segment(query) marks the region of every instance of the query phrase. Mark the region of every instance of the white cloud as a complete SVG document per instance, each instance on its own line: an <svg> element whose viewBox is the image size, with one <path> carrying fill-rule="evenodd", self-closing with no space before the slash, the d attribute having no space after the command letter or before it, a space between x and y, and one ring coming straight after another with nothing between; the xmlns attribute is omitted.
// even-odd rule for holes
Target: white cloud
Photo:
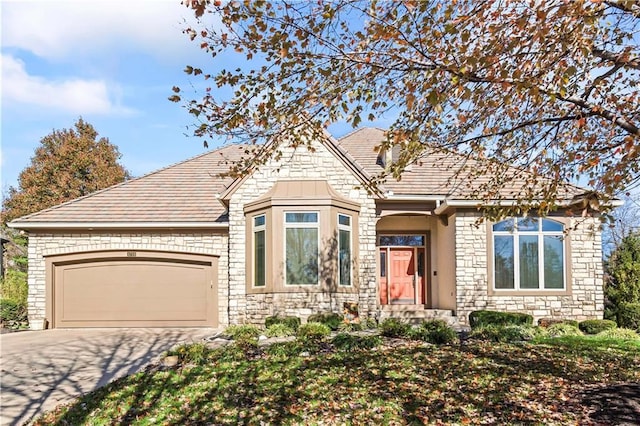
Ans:
<svg viewBox="0 0 640 426"><path fill-rule="evenodd" d="M2 101L5 107L15 103L42 107L78 114L101 114L128 113L132 111L125 108L112 101L109 95L118 89L110 88L105 81L74 78L70 78L59 81L49 81L41 77L29 75L26 70L24 62L9 55L2 54Z"/></svg>
<svg viewBox="0 0 640 426"><path fill-rule="evenodd" d="M181 31L185 25L181 23L185 18L190 22L196 22L192 12L181 4L179 0L168 1L122 0L87 0L34 1L29 0L17 2L2 2L2 43L4 47L12 47L27 50L40 57L50 59L71 59L77 55L83 56L88 54L103 55L106 49L134 48L164 58L173 58L186 50L194 51L195 47Z"/></svg>

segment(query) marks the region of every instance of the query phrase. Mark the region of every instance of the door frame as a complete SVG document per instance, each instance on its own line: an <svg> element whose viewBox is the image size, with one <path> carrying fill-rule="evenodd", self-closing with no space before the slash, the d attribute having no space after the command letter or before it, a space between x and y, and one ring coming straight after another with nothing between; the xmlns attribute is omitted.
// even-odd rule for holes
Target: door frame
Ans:
<svg viewBox="0 0 640 426"><path fill-rule="evenodd" d="M390 297L389 293L391 285L389 278L389 253L391 248L398 248L413 249L415 258L415 274L417 274L418 268L418 257L417 255L418 249L423 249L425 254L425 259L423 267L424 281L423 285L416 285L414 292L414 300L415 304L425 305L425 307L430 307L432 303L431 286L431 252L430 248L431 242L429 231L419 232L403 231L395 232L386 231L377 234L376 238L377 286L377 291L380 291L381 266L380 264L381 258L380 254L383 250L386 252L385 259L385 269L387 276L387 285L386 289L387 295L387 304L390 305ZM380 245L381 238L386 236L394 237L399 236L419 236L424 237L424 245ZM378 294L378 303L380 303L380 295Z"/></svg>

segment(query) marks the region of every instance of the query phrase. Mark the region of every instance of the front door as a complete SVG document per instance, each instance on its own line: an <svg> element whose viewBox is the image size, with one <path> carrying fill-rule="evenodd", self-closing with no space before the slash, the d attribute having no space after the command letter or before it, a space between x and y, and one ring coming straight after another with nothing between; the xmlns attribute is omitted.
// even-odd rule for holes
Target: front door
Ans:
<svg viewBox="0 0 640 426"><path fill-rule="evenodd" d="M415 279L416 275L415 252L414 248L391 248L389 252L389 303L394 304L415 304Z"/></svg>
<svg viewBox="0 0 640 426"><path fill-rule="evenodd" d="M381 305L396 304L427 304L428 294L426 283L428 269L426 261L427 246L425 235L406 234L389 236L383 235L378 238L379 248L379 299Z"/></svg>

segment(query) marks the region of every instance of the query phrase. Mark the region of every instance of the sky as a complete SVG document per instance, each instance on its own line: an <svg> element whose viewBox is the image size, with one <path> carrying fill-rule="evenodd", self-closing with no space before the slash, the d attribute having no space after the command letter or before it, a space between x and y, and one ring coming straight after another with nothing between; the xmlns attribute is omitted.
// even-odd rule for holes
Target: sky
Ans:
<svg viewBox="0 0 640 426"><path fill-rule="evenodd" d="M4 195L10 186L17 186L18 175L28 164L41 139L55 129L72 128L79 117L93 125L101 137L107 137L122 153L121 163L136 177L205 152L203 140L192 136L190 127L196 120L179 104L167 101L175 85L198 98L204 89L203 80L186 75L183 70L187 64L205 69L234 65L216 62L181 32L185 27L196 22L194 15L177 0L83 0L22 1L0 0L1 47L1 188ZM332 130L335 136L346 134L351 128L338 126ZM223 141L209 141L209 149L219 146ZM216 25L210 21L204 24Z"/></svg>

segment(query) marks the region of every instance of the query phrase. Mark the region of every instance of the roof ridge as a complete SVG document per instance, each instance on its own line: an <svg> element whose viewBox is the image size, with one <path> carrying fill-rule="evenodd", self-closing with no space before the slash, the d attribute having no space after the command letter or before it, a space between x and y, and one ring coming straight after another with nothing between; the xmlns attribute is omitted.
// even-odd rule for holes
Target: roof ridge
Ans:
<svg viewBox="0 0 640 426"><path fill-rule="evenodd" d="M353 130L347 134L335 139L339 142L346 138L350 137L359 132L370 129L373 129L381 131L385 133L389 130L388 129L384 129L376 126L364 126Z"/></svg>
<svg viewBox="0 0 640 426"><path fill-rule="evenodd" d="M38 215L59 209L66 206L71 205L106 192L141 180L168 170L194 160L223 151L232 147L243 146L243 144L232 144L219 147L191 157L181 161L173 163L138 177L133 178L87 194L83 196L46 208L12 220L11 222L18 222L29 219Z"/></svg>

